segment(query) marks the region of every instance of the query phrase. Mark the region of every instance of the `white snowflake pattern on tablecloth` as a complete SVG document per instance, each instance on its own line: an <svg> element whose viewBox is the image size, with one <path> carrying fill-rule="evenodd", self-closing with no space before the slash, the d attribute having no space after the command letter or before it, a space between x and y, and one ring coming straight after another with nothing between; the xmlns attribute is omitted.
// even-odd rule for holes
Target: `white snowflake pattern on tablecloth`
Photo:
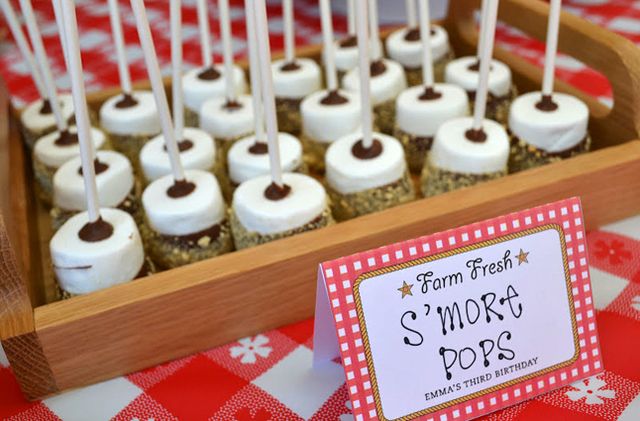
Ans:
<svg viewBox="0 0 640 421"><path fill-rule="evenodd" d="M587 379L576 382L571 386L576 389L567 391L566 394L572 401L578 401L584 398L587 405L599 405L605 403L604 399L615 399L615 391L613 390L605 389L606 383L605 381L597 377L592 377Z"/></svg>
<svg viewBox="0 0 640 421"><path fill-rule="evenodd" d="M244 364L254 364L257 360L257 356L264 358L268 357L272 351L271 347L266 346L269 342L269 338L263 335L259 335L253 338L249 337L238 340L239 345L231 347L229 351L232 358L236 358L241 357L240 362Z"/></svg>

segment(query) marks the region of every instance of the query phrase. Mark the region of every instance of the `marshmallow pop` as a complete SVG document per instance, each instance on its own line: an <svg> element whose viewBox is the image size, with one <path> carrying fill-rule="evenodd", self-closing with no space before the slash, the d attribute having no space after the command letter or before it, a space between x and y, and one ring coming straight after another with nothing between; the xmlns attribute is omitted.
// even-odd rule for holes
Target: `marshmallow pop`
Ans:
<svg viewBox="0 0 640 421"><path fill-rule="evenodd" d="M423 83L422 60L422 50L421 35L416 14L416 0L405 0L407 15L407 26L391 33L386 40L386 50L389 57L403 66L409 86L415 86ZM430 29L431 35L430 40L435 80L441 83L444 79L444 70L446 66L454 57L449 41L448 33L442 26L432 25Z"/></svg>
<svg viewBox="0 0 640 421"><path fill-rule="evenodd" d="M201 51L203 63L203 67L192 69L184 74L183 79L185 114L186 125L192 127L198 127L201 107L208 99L221 97L225 98L226 86L224 75L227 71L224 66L213 62L210 34L209 19L207 0L197 0L197 12L201 44ZM246 93L247 85L244 73L240 67L233 65L231 70L234 89L237 95Z"/></svg>
<svg viewBox="0 0 640 421"><path fill-rule="evenodd" d="M488 94L490 58L492 53L498 5L498 0L488 0L486 24L483 28L485 40L481 54L480 77L473 117L460 117L449 120L440 126L436 133L432 147L425 162L421 180L422 193L426 197L469 186L506 175L509 152L509 140L505 129L499 123L485 118L485 114Z"/></svg>
<svg viewBox="0 0 640 421"><path fill-rule="evenodd" d="M557 47L561 4L561 0L551 0L547 35L546 56L542 91L527 93L517 98L512 104L509 116L509 127L511 135L511 156L509 166L511 173L542 165L590 151L591 139L587 130L589 115L589 110L585 103L573 96L553 91L555 62Z"/></svg>
<svg viewBox="0 0 640 421"><path fill-rule="evenodd" d="M302 126L302 133L301 138L304 147L305 161L311 170L317 172L324 172L324 161L326 150L332 142L344 136L360 130L361 122L360 118L361 112L360 99L356 94L339 89L337 73L335 62L335 43L333 37L333 26L329 0L320 0L320 7L322 22L324 60L327 85L327 89L313 93L305 98L301 104Z"/></svg>
<svg viewBox="0 0 640 421"><path fill-rule="evenodd" d="M367 28L367 1L357 2L356 17L359 54L359 71L362 130L345 136L333 142L327 151L325 159L326 173L326 181L332 202L334 216L340 221L389 208L414 199L415 195L414 187L409 176L402 146L398 140L388 135L373 132L370 91L371 84L370 80L369 51Z"/></svg>
<svg viewBox="0 0 640 421"><path fill-rule="evenodd" d="M371 61L367 65L370 69L370 91L375 117L375 125L383 134L393 135L395 120L395 105L397 96L407 87L406 77L402 65L394 61L382 58L382 48L379 36L379 31L377 7L377 0L361 0L369 3L369 22L371 38L367 43L371 51ZM361 86L360 79L361 72L359 67L346 74L342 81L344 89L350 92L358 92ZM359 41L359 55L363 54ZM357 7L361 2L356 2ZM362 60L358 66L362 65ZM366 56L369 57L369 51Z"/></svg>
<svg viewBox="0 0 640 421"><path fill-rule="evenodd" d="M172 71L172 96L174 136L178 141L178 148L181 162L185 169L189 170L193 169L212 172L217 175L224 175L222 163L219 157L219 152L213 139L206 131L192 127L184 127L184 113L182 79L182 42L181 31L177 30L181 23L181 11L178 6L172 13L176 14L175 21L175 29L171 39ZM162 132L145 144L140 152L139 161L145 183L152 182L171 173L172 167L169 153L166 146L167 140Z"/></svg>
<svg viewBox="0 0 640 421"><path fill-rule="evenodd" d="M109 135L114 149L126 155L129 160L137 165L140 151L147 141L160 133L161 128L157 110L152 93L147 90L132 90L131 79L127 59L118 0L109 0L109 9L112 32L117 56L120 84L122 92L110 98L101 106L99 114L101 127Z"/></svg>
<svg viewBox="0 0 640 421"><path fill-rule="evenodd" d="M66 112L73 112L73 101L69 95L69 102L65 109L66 100L62 100L63 96L58 95L35 16L30 0L21 0L21 6L35 54L39 69L39 74L43 76L44 85L49 98L53 98L49 103L51 110L51 115L55 125L55 130L48 133L37 139L33 145L33 167L35 182L36 194L45 206L52 206L54 191L53 180L56 170L63 164L69 160L80 155L80 148L78 140L76 127L69 126L69 120L73 120L73 116L68 116ZM92 128L94 147L96 149L106 148L110 146L109 140L100 130ZM66 43L61 31L61 43L66 52ZM33 109L29 108L24 112L30 114Z"/></svg>
<svg viewBox="0 0 640 421"><path fill-rule="evenodd" d="M147 186L142 195L142 200L145 213L145 222L141 228L148 252L155 263L162 268L173 268L219 255L231 251L233 247L225 203L216 177L209 172L197 169L184 170L177 140L170 114L143 0L131 0L139 36L142 46L156 104L159 111L166 148L170 160L172 173L157 179ZM176 38L180 27L180 0L170 0L172 38Z"/></svg>
<svg viewBox="0 0 640 421"><path fill-rule="evenodd" d="M486 117L506 126L508 118L510 105L517 96L517 87L513 85L511 71L507 65L497 60L490 58L491 64L489 78L489 98L486 107ZM482 0L482 13L478 46L478 53L476 57L470 56L459 58L450 62L445 69L445 79L447 83L458 85L467 91L472 109L477 95L476 89L479 83L480 55L485 41L485 32L483 28L486 24L487 4L488 0Z"/></svg>
<svg viewBox="0 0 640 421"><path fill-rule="evenodd" d="M226 162L226 156L229 149L234 142L253 133L254 127L254 113L251 95L238 95L235 90L232 75L234 64L232 45L231 23L229 13L229 0L218 0L219 10L220 31L223 45L225 91L225 95L206 100L200 110L200 127L212 136L216 141L222 162Z"/></svg>
<svg viewBox="0 0 640 421"><path fill-rule="evenodd" d="M9 0L1 0L0 5L13 37L32 77L40 98L30 103L21 113L21 129L25 143L31 150L37 139L57 129L56 120L48 90L45 85L39 64L32 52L12 5ZM59 95L57 100L61 110L63 119L67 120L73 117L73 103L70 95ZM29 3L26 7L30 7Z"/></svg>
<svg viewBox="0 0 640 421"><path fill-rule="evenodd" d="M234 190L242 183L255 177L270 174L270 161L269 148L265 132L264 111L262 96L262 86L255 25L253 24L254 14L253 6L245 1L245 9L251 81L253 109L256 110L254 121L254 133L234 143L229 150L227 160L229 185L225 190L225 195L231 198ZM303 160L303 151L301 143L297 138L287 133L279 132L278 137L279 160L282 172L292 172L307 173L307 167Z"/></svg>
<svg viewBox="0 0 640 421"><path fill-rule="evenodd" d="M434 82L433 44L430 40L432 32L429 27L429 0L419 0L420 10L420 31L422 35L422 69L424 83L420 86L414 86L402 92L398 97L396 103L396 122L395 137L400 140L404 147L407 160L411 172L420 174L424 165L425 158L432 145L434 137L439 127L449 119L468 115L469 111L468 99L465 90L455 85Z"/></svg>
<svg viewBox="0 0 640 421"><path fill-rule="evenodd" d="M81 165L86 195L86 211L71 217L55 234L50 242L50 252L56 278L64 298L75 295L88 293L132 280L149 272L140 235L133 218L127 213L118 209L100 207L98 197L99 193L96 186L95 171L99 164L95 160L88 113L82 78L82 66L79 49L75 11L72 0L55 0L61 3L60 7L63 14L64 28L67 50L67 58L72 84L72 89L81 153Z"/></svg>
<svg viewBox="0 0 640 421"><path fill-rule="evenodd" d="M236 248L243 249L325 226L333 223L328 197L322 185L315 179L306 175L297 173L282 173L276 112L272 75L268 65L271 62L265 0L247 0L246 7L254 23L248 27L254 27L257 33L253 34L258 45L259 68L261 72L261 89L264 103L267 131L268 150L271 174L252 178L242 183L234 192L231 213L231 224Z"/></svg>
<svg viewBox="0 0 640 421"><path fill-rule="evenodd" d="M271 63L271 67L273 75L273 83L276 100L278 123L280 130L298 136L301 130L301 121L300 106L303 99L308 95L321 89L322 81L320 66L315 61L305 58L296 58L295 53L295 44L293 0L282 0L283 10L285 55L284 59L276 60Z"/></svg>

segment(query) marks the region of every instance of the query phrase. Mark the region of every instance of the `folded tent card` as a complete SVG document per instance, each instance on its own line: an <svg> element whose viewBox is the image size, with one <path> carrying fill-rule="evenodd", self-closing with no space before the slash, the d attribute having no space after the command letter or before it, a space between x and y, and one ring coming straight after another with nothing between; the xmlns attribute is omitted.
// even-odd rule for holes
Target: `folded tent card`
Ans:
<svg viewBox="0 0 640 421"><path fill-rule="evenodd" d="M574 198L341 258L319 265L314 343L314 364L322 371L323 362L341 357L355 419L403 420L412 419L470 419L495 411L603 371L595 323L595 313L591 291L583 218L579 198Z"/></svg>

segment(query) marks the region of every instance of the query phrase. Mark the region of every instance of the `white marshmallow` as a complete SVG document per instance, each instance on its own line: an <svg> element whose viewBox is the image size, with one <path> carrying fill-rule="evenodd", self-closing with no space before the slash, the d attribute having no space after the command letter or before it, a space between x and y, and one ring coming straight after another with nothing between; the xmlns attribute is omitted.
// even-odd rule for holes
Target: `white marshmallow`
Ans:
<svg viewBox="0 0 640 421"><path fill-rule="evenodd" d="M239 184L258 176L269 174L270 170L269 154L253 154L248 150L255 142L255 136L251 135L236 142L230 149L227 155L229 171L229 175L232 182ZM287 133L279 132L278 139L282 172L291 172L297 170L302 164L302 147L300 141L295 137ZM262 141L266 142L266 138Z"/></svg>
<svg viewBox="0 0 640 421"><path fill-rule="evenodd" d="M288 71L283 71L282 68L287 62L284 60L277 60L271 63L273 78L274 93L276 97L281 98L300 99L316 91L321 89L321 71L320 67L315 61L305 58L296 58L295 62L300 67L296 70Z"/></svg>
<svg viewBox="0 0 640 421"><path fill-rule="evenodd" d="M452 118L467 116L469 112L468 96L464 90L456 85L444 84L435 84L435 90L442 95L439 99L422 100L418 99L424 92L424 86L412 87L402 92L398 97L396 103L396 123L401 130L415 136L429 137L435 135L440 125Z"/></svg>
<svg viewBox="0 0 640 421"><path fill-rule="evenodd" d="M133 219L128 213L117 209L101 208L100 213L102 219L113 226L113 233L109 238L96 242L87 242L79 239L79 232L89 220L87 211L71 217L55 234L50 242L50 251L55 274L60 286L64 291L74 294L86 294L134 279L142 268L144 261L144 252L139 232Z"/></svg>
<svg viewBox="0 0 640 421"><path fill-rule="evenodd" d="M479 82L479 71L469 70L469 66L476 64L477 58L475 57L469 56L456 59L447 64L445 71L445 82L457 85L469 92L476 92ZM496 60L492 60L491 69L488 82L489 92L496 96L500 97L508 95L511 89L512 83L512 76L511 71L508 66L501 62Z"/></svg>
<svg viewBox="0 0 640 421"><path fill-rule="evenodd" d="M34 146L34 154L37 160L51 168L58 168L63 164L71 159L80 156L80 147L78 143L60 146L55 143L59 136L59 131L54 131L38 139ZM106 136L101 130L92 127L90 131L95 150L101 149L106 141ZM77 126L69 126L69 133L77 134Z"/></svg>
<svg viewBox="0 0 640 421"><path fill-rule="evenodd" d="M207 133L199 129L190 127L185 127L183 133L184 140L190 140L193 144L190 149L180 152L180 156L182 164L185 169L194 169L208 171L214 166L216 154L215 142ZM140 162L146 181L154 181L172 172L168 153L165 149L165 141L164 136L160 134L145 144L140 152Z"/></svg>
<svg viewBox="0 0 640 421"><path fill-rule="evenodd" d="M346 73L352 70L358 66L358 61L359 57L358 52L358 46L346 47L341 46L342 40L335 42L335 61L336 67L338 71ZM373 42L369 47L371 53L373 44Z"/></svg>
<svg viewBox="0 0 640 421"><path fill-rule="evenodd" d="M153 230L164 235L182 236L196 233L210 228L224 220L226 209L218 181L211 173L199 170L186 170L185 175L187 181L196 184L196 189L186 196L178 198L171 198L166 191L175 183L172 175L165 176L155 181L148 186L143 193L142 200L148 222Z"/></svg>
<svg viewBox="0 0 640 421"><path fill-rule="evenodd" d="M512 104L509 117L509 127L513 134L529 144L547 152L561 152L574 147L584 140L587 135L587 130L589 115L588 107L580 100L573 96L561 93L553 93L553 101L559 106L556 110L549 112L540 110L535 106L541 99L541 92L531 92L518 97Z"/></svg>
<svg viewBox="0 0 640 421"><path fill-rule="evenodd" d="M325 159L326 167L326 180L331 187L338 192L344 194L354 193L391 184L399 180L404 176L406 169L406 164L403 147L397 139L380 133L374 133L374 138L382 143L382 153L377 157L370 159L360 159L355 157L351 151L354 144L362 138L362 133L354 133L337 140L328 148Z"/></svg>
<svg viewBox="0 0 640 421"><path fill-rule="evenodd" d="M153 94L149 91L135 91L131 94L137 102L135 106L124 108L119 108L115 106L123 98L122 93L108 99L100 108L100 123L103 129L110 133L118 135L138 135L151 136L160 133L161 129L160 121Z"/></svg>
<svg viewBox="0 0 640 421"><path fill-rule="evenodd" d="M371 99L374 106L395 98L407 87L407 82L403 67L396 62L386 59L382 59L386 67L386 72L371 78ZM359 75L359 69L355 68L346 74L342 81L344 89L351 92L359 92L360 88Z"/></svg>
<svg viewBox="0 0 640 421"><path fill-rule="evenodd" d="M473 120L470 116L450 120L442 125L438 130L428 157L429 161L434 167L456 173L471 174L487 174L506 170L510 147L508 135L502 125L492 120L487 119L483 120L483 129L487 136L485 142L474 142L467 139L464 133L472 127Z"/></svg>
<svg viewBox="0 0 640 421"><path fill-rule="evenodd" d="M219 139L236 139L240 137L246 136L253 132L254 128L254 113L251 95L242 95L237 97L237 102L241 104L241 108L228 109L224 107L227 101L225 97L212 98L204 102L200 110L200 115L199 120L200 128L208 133L213 137Z"/></svg>
<svg viewBox="0 0 640 421"><path fill-rule="evenodd" d="M30 131L35 132L40 132L48 128L56 125L55 117L53 113L45 114L40 114L40 110L43 105L43 100L39 99L29 104L22 112L20 117L22 125ZM72 96L69 94L59 94L58 98L60 102L63 117L66 121L73 116L74 110Z"/></svg>
<svg viewBox="0 0 640 421"><path fill-rule="evenodd" d="M391 33L386 41L386 47L388 55L391 59L398 62L407 68L413 69L422 67L422 43L420 40L414 41L408 41L404 38L411 28L402 28ZM444 28L436 25L432 25L431 44L432 56L434 62L439 60L449 52L449 41L448 34Z"/></svg>
<svg viewBox="0 0 640 421"><path fill-rule="evenodd" d="M108 169L96 175L96 183L98 190L99 206L116 208L127 198L134 186L134 176L131 164L125 156L119 153L111 151L99 151L96 156L100 162L108 165ZM78 172L81 167L81 160L79 156L62 165L56 172L53 178L54 192L54 204L62 210L81 211L86 210L87 206L83 176Z"/></svg>
<svg viewBox="0 0 640 421"><path fill-rule="evenodd" d="M220 73L220 77L214 80L202 80L197 76L205 69L201 68L193 69L185 73L182 79L184 94L184 106L198 113L203 103L208 99L223 96L225 95L225 86L224 67L221 65L214 65L215 69ZM234 66L233 73L235 87L237 95L243 94L247 92L247 84L244 72L238 66Z"/></svg>
<svg viewBox="0 0 640 421"><path fill-rule="evenodd" d="M241 184L235 191L233 198L233 208L239 221L247 231L256 232L262 235L284 232L301 227L312 221L322 214L327 204L326 192L320 183L311 177L306 175L294 173L283 173L283 182L291 188L290 193L284 198L280 200L270 200L265 197L264 191L272 182L270 175L266 175L254 178Z"/></svg>
<svg viewBox="0 0 640 421"><path fill-rule="evenodd" d="M335 60L336 68L338 71L346 73L354 69L358 66L358 50L357 46L347 47L342 47L339 40L335 44Z"/></svg>
<svg viewBox="0 0 640 421"><path fill-rule="evenodd" d="M332 142L343 136L350 134L359 130L361 126L361 104L360 99L356 94L340 90L339 94L349 100L345 104L325 105L320 102L327 96L328 91L324 90L313 93L306 97L301 104L302 125L303 133L315 141L319 142L328 143Z"/></svg>

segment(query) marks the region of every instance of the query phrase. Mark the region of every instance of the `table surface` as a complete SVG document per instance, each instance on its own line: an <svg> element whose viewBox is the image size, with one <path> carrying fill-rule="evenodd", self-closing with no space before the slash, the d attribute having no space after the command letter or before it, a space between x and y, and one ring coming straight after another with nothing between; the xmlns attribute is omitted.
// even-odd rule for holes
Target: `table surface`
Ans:
<svg viewBox="0 0 640 421"><path fill-rule="evenodd" d="M236 420L301 419L346 421L352 419L342 368L338 361L322 372L311 371L313 321L308 320L136 373L70 392L38 402L24 401L4 354L0 347L0 418L22 420L136 420L195 419ZM640 420L640 359L634 353L640 346L640 216L588 233L588 240L596 314L605 370L604 374L585 380L491 415L489 419L608 419ZM99 90L118 84L114 49L111 42L106 1L84 0L77 3L87 90ZM591 20L640 43L640 1L622 0L565 0L565 9ZM7 82L15 104L20 105L37 98L37 94L18 51L11 42L0 42L0 71ZM558 75L606 103L611 103L611 90L605 78L562 54L558 61ZM34 2L57 84L63 90L69 87L50 2ZM165 2L146 1L163 72L169 73L168 7ZM316 0L296 0L296 37L299 45L320 42ZM540 65L542 61L543 45L505 27L498 30L498 43ZM184 1L185 66L192 67L200 64L195 6L193 1ZM123 20L133 80L146 79L146 72L131 13L123 13ZM232 0L234 47L238 56L246 54L245 31L241 1ZM270 1L269 10L273 49L283 46L279 1ZM218 30L213 7L211 11L214 49L219 58ZM343 34L346 27L345 18L336 16L337 34ZM128 8L127 1L122 1L121 8ZM6 32L2 21L0 33Z"/></svg>

